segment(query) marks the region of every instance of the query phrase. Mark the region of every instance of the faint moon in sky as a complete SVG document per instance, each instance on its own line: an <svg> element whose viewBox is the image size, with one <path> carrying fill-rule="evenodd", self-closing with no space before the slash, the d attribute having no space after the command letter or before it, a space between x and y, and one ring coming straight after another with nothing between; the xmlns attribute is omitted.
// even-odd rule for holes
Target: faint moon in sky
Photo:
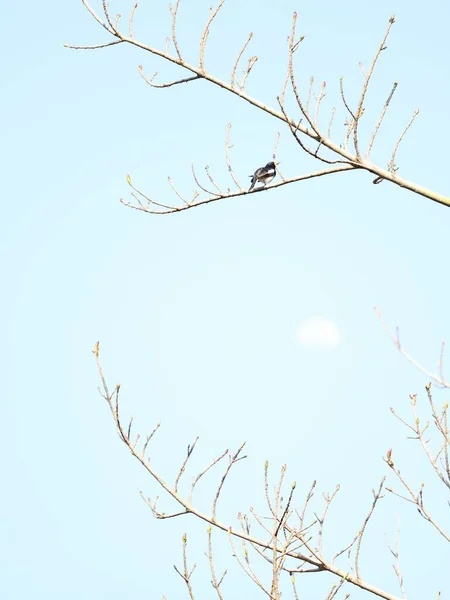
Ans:
<svg viewBox="0 0 450 600"><path fill-rule="evenodd" d="M329 347L335 347L339 345L340 341L339 329L335 323L324 317L316 316L304 321L300 326L297 333L297 339L299 343L306 346Z"/></svg>

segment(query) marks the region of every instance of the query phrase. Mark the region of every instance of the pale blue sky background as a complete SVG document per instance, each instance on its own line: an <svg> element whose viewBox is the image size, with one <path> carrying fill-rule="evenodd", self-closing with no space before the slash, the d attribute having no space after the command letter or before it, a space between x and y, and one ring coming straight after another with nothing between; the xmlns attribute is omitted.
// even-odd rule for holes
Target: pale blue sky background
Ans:
<svg viewBox="0 0 450 600"><path fill-rule="evenodd" d="M199 599L213 597L205 562L206 526L189 519L157 523L137 494L140 489L153 497L159 492L118 441L106 407L96 391L98 380L91 349L98 338L108 380L122 383L124 415L133 414L142 436L163 421L152 454L167 480L172 477L188 443L199 433L198 468L223 450L247 441L247 457L231 476L221 518L231 522L238 510L262 509L262 474L266 457L275 469L288 462L287 482L298 481L299 506L312 479L317 479L319 492L342 486L325 535L329 555L347 543L358 529L371 501L371 490L387 471L381 457L390 446L413 483L430 480L430 496L444 527L449 521L440 486L436 488L419 452L389 412L389 405L408 415L408 393L418 392L422 404L425 379L395 351L371 310L377 304L390 324L400 326L404 343L421 362L434 369L441 340L449 335L447 258L450 223L450 210L385 183L375 187L366 173L337 175L165 217L153 217L123 207L117 200L128 193L126 174L157 199L168 200L167 174L183 189L193 192L189 163L209 164L219 180L228 186L224 155L225 124L233 122L234 165L241 180L270 158L278 123L203 81L162 91L149 88L136 73L138 63L165 79L178 72L155 58L122 46L90 53L65 50L62 43L96 44L108 39L77 0L7 4L2 13L2 216L3 412L0 560L2 599L70 599L187 597L172 565L181 561L181 533L190 531L190 559L199 563L195 583ZM361 81L358 61L368 63L392 12L398 19L370 90L376 115L394 80L400 84L372 157L385 167L394 141L416 107L422 110L398 155L401 174L445 194L450 189L446 142L449 136L448 4L434 0L415 8L408 2L306 4L292 1L228 1L207 45L207 65L213 73L227 78L236 53L249 30L255 33L251 51L260 57L247 88L251 94L273 105L285 73L287 36L293 9L299 12L298 32L307 36L298 58L298 81L304 90L310 75L327 82L326 109L338 102L339 75L345 75L349 98L354 104ZM388 497L370 530L362 566L365 578L398 594L384 535L395 536L398 514L402 523L401 560L408 598L432 597L439 589L448 594L448 549L411 507ZM145 2L136 17L135 36L162 48L170 26L166 2ZM337 348L321 350L299 345L295 337L301 323L315 316L327 317L338 326L342 342ZM209 6L205 2L184 0L180 13L179 41L191 61L198 59L197 39ZM223 591L228 599L263 597L234 565L225 536L216 540L218 565L231 571ZM285 175L293 176L316 168L283 131L279 153ZM302 597L324 598L332 580L325 575L301 579ZM206 509L213 478L199 492L198 503ZM344 130L342 109L335 120L335 140ZM112 9L126 15L132 3L122 2ZM437 403L448 400L448 391L435 391ZM350 588L354 599L365 594Z"/></svg>

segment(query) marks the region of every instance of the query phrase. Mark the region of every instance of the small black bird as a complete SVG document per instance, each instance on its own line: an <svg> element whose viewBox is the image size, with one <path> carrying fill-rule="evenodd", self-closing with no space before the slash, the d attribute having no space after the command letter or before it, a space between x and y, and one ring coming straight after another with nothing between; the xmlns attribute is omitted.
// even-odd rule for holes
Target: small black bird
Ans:
<svg viewBox="0 0 450 600"><path fill-rule="evenodd" d="M252 191L255 186L257 182L262 182L264 186L265 186L273 180L276 174L276 167L274 162L269 162L263 167L259 168L255 171L253 175L248 176L252 178L251 185L248 191Z"/></svg>

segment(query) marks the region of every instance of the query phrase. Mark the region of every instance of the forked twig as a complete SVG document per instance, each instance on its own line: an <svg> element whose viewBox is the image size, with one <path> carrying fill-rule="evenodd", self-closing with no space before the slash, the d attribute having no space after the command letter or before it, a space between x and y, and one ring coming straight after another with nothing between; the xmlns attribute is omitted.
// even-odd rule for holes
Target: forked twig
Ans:
<svg viewBox="0 0 450 600"><path fill-rule="evenodd" d="M393 342L398 351L412 364L420 371L436 383L444 388L450 388L450 382L446 381L445 379L441 379L440 374L435 374L429 371L425 368L416 360L412 356L407 353L401 344L399 338L393 334L383 319L382 315L380 311L377 307L374 307L374 310L383 328L389 336Z"/></svg>
<svg viewBox="0 0 450 600"><path fill-rule="evenodd" d="M391 28L395 21L395 16L392 16L389 21L385 34L382 41L377 50L365 79L359 102L354 119L353 138L356 155L359 160L361 159L359 148L358 129L359 121L363 113L364 102L368 87L374 71L376 64L381 53L385 48L385 44L389 35Z"/></svg>

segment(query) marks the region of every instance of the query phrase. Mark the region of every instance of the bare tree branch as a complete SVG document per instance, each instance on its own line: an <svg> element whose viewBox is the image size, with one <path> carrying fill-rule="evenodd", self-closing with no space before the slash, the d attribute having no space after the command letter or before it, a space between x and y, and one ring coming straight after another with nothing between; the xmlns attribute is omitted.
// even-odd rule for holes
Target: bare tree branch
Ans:
<svg viewBox="0 0 450 600"><path fill-rule="evenodd" d="M99 391L108 404L112 416L119 436L133 455L166 493L182 507L182 511L166 514L156 509L156 502L146 501L155 516L161 519L174 518L190 514L218 529L227 532L232 543L232 538L240 538L244 543L244 558L246 551L246 543L263 551L267 550L272 553L272 564L274 565L272 589L276 591L276 583L281 570L295 573L295 568L286 567L284 563L287 559L299 562L303 565L310 565L309 569L301 568L297 572L317 572L326 571L354 585L386 600L399 600L396 596L382 590L358 577L356 574L348 573L329 562L313 548L305 530L299 530L291 527L286 523L291 513L290 507L295 487L293 483L286 505L282 509L282 486L285 468L283 468L275 494L275 503L269 502L273 510L273 529L267 541L250 534L248 526L237 530L219 521L216 516L217 504L225 482L232 467L244 457L240 456L243 445L232 455L219 484L213 502L212 515L210 516L197 509L192 503L192 489L201 476L220 461L223 454L194 479L189 500L180 495L179 491L165 481L154 468L137 444L139 436L134 440L130 439L131 428L124 430L119 413L119 398L120 384L116 385L113 392L109 390L100 361L99 344L98 341L93 349L102 386ZM194 568L188 571L186 553L187 538L183 536L183 570L175 569L186 582L190 594L193 594L190 581ZM313 484L308 493L300 520L303 526L306 508L312 497ZM329 506L336 492L330 496L326 496L326 506L319 526L322 527ZM308 554L291 549L292 543L298 541ZM176 479L177 485L187 463L186 457ZM247 572L256 576L245 558ZM278 539L282 532L288 534L283 543ZM188 447L188 459L192 451L192 447ZM147 449L149 438L143 446ZM158 427L158 425L149 437L151 438Z"/></svg>
<svg viewBox="0 0 450 600"><path fill-rule="evenodd" d="M199 67L190 64L183 59L176 38L176 29L179 0L171 7L172 23L172 39L176 52L176 56L169 55L168 50L161 50L137 40L130 34L126 35L118 29L118 19L113 23L109 15L107 4L103 2L104 11L106 20L102 20L94 11L87 0L82 0L83 4L95 20L111 35L116 38L114 44L100 44L96 46L75 46L80 49L95 49L122 42L130 44L140 49L181 67L193 75L164 84L154 84L151 78L143 77L151 86L165 88L199 79L203 79L235 95L260 110L288 125L291 130L307 136L340 157L343 162L348 162L361 168L376 176L374 182L387 181L446 206L450 206L450 198L434 192L397 176L395 164L395 157L400 143L412 123L413 118L400 136L395 147L387 171L363 158L359 150L358 133L358 124L364 110L364 103L371 78L380 55L385 46L386 40L394 20L393 16L389 21L388 27L367 74L364 73L365 80L356 113L352 112L344 96L341 80L341 94L345 106L351 116L344 144L335 143L319 131L317 122L318 110L324 96L323 88L317 98L316 109L316 120L309 115L309 100L312 88L312 79L306 103L302 101L295 79L293 57L304 37L295 40L295 29L297 16L294 12L291 33L288 40L288 76L296 102L308 125L301 125L298 120L287 115L285 111L275 109L248 95L243 88L235 84L235 73L240 59L247 46L248 40L239 54L232 72L232 81L228 83L219 79L205 70L204 55L211 24L225 2L221 0L216 8L211 10L200 40L200 62ZM243 86L257 58L251 56L241 84ZM352 133L356 155L347 150L347 139ZM136 9L134 5L129 21L132 25ZM284 103L285 85L279 98ZM299 181L301 178L290 178L288 182ZM323 160L316 152L311 151L316 158ZM375 125L373 136L380 124L380 119L379 124ZM129 203L123 202L127 206L136 207ZM159 205L166 206L168 203L163 202ZM386 110L390 99L385 104ZM192 203L189 207L199 205ZM374 138L369 143L370 148Z"/></svg>

